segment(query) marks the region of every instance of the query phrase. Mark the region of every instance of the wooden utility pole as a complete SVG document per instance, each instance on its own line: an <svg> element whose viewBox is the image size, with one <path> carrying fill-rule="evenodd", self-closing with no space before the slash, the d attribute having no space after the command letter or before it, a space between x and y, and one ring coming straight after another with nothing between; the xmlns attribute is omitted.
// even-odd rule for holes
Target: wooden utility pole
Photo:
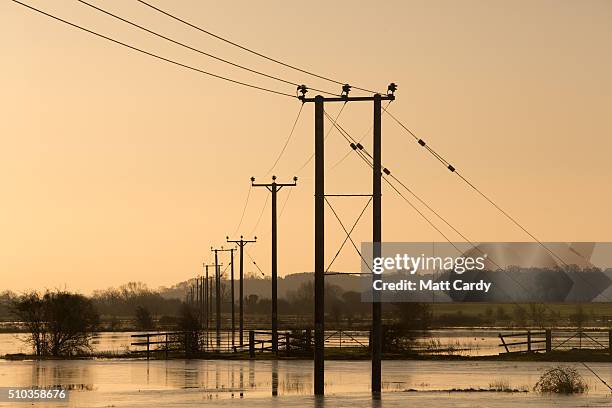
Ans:
<svg viewBox="0 0 612 408"><path fill-rule="evenodd" d="M382 222L381 217L381 185L382 175L381 152L381 94L374 95L373 128L373 165L372 192L373 214L373 233L372 237L373 253L373 259L379 258L381 255ZM381 389L381 370L382 348L382 311L380 299L380 292L373 290L372 309L372 359L371 388L372 394L376 397L380 397ZM377 275L372 274L372 280L378 279Z"/></svg>
<svg viewBox="0 0 612 408"><path fill-rule="evenodd" d="M292 187L297 185L297 177L293 177L293 183L276 183L276 176L272 176L272 183L255 183L255 178L251 177L252 187L266 187L272 194L272 246L271 250L272 254L272 310L272 348L274 353L278 355L278 307L277 284L277 192L281 190L284 187Z"/></svg>
<svg viewBox="0 0 612 408"><path fill-rule="evenodd" d="M199 282L199 278L197 275L195 278L195 283L194 292L195 294L193 306L195 310L198 314L198 324L202 323L201 322L198 309L200 298L199 299L200 291Z"/></svg>
<svg viewBox="0 0 612 408"><path fill-rule="evenodd" d="M216 294L215 292L216 314L216 341L217 351L219 351L220 345L221 316L221 305L220 282L220 272L218 262L218 250L214 248L215 258L215 286Z"/></svg>
<svg viewBox="0 0 612 408"><path fill-rule="evenodd" d="M244 240L242 234L239 240L230 240L228 235L225 240L229 243L234 243L238 245L240 250L239 273L239 337L239 343L242 348L243 344L244 317L244 311L243 307L244 297L243 287L244 277L244 264L243 260L244 250L244 246L249 243L255 243L257 238L255 236L253 240Z"/></svg>
<svg viewBox="0 0 612 408"><path fill-rule="evenodd" d="M213 312L213 286L214 288L213 282L213 278L211 275L209 278L209 285L208 283L209 291L209 307L208 316L210 320L212 320ZM212 349L212 339L210 339L210 345ZM209 329L210 327L210 322L209 324ZM215 267L217 266L213 264Z"/></svg>
<svg viewBox="0 0 612 408"><path fill-rule="evenodd" d="M223 249L223 246L219 249L215 249L211 246L211 251L214 251L215 255L215 291L216 297L215 301L216 305L216 340L217 348L220 349L221 337L221 306L222 302L221 295L221 277L220 266L221 266L218 262L218 252L228 252L228 251L232 253L232 260L234 248L228 249Z"/></svg>
<svg viewBox="0 0 612 408"><path fill-rule="evenodd" d="M374 102L374 116L373 137L374 141L373 172L373 256L380 254L381 226L381 100L387 100L391 101L395 99L394 93L398 86L392 83L388 88L388 92L385 96L378 95L359 97L349 97L351 87L347 85L342 86L342 96L326 98L320 95L310 98L306 97L307 88L303 85L297 88L302 94L299 98L303 103L310 102L315 104L315 246L314 262L315 266L315 331L314 370L314 387L315 395L324 395L324 312L324 291L325 259L324 255L325 241L324 206L325 201L324 152L325 133L324 128L325 102L350 102L363 101ZM372 392L374 396L379 396L381 388L381 368L382 332L380 299L374 295L372 310Z"/></svg>
<svg viewBox="0 0 612 408"><path fill-rule="evenodd" d="M324 145L325 141L324 132L324 98L319 95L315 97L315 229L314 233L315 239L314 259L315 267L314 287L315 297L314 306L315 331L314 340L315 344L314 357L314 387L315 395L324 395L324 332L325 328L324 321L325 308L324 308L325 254L324 248L325 244L325 234L324 219L325 193L324 172L325 168L324 155Z"/></svg>
<svg viewBox="0 0 612 408"><path fill-rule="evenodd" d="M205 315L204 322L204 327L206 331L206 346L208 347L209 332L210 310L210 305L212 301L212 293L209 291L213 288L211 284L209 289L209 266L214 266L214 264L210 264L202 263L205 270L204 283L204 317Z"/></svg>

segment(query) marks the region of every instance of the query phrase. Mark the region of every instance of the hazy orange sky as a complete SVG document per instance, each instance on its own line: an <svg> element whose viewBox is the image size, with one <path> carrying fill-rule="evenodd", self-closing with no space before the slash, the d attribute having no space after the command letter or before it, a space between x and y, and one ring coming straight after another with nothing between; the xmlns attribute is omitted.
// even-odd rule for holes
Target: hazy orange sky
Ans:
<svg viewBox="0 0 612 408"><path fill-rule="evenodd" d="M170 285L201 272L201 263L209 259L211 245L221 245L236 229L253 175L262 181L284 143L299 108L298 101L235 86L152 59L41 16L10 1L0 2L0 47L2 51L0 148L0 252L1 290L63 287L84 292L138 280L153 286ZM227 2L150 0L155 4L214 32L278 58L356 85L384 90L392 80L401 86L390 110L542 239L549 241L612 241L610 154L612 150L612 64L611 41L612 1L393 1ZM383 121L383 162L473 241L521 241L529 238L440 165L386 117ZM216 73L294 93L295 89L240 71L157 39L71 0L25 2L121 40ZM279 274L313 270L313 169L311 164L302 171L279 223ZM258 59L154 12L135 1L92 1L104 8L217 55L315 87L334 88L329 84ZM387 241L439 241L443 239L386 186L383 192L383 238ZM306 105L288 148L274 171L281 181L290 179L313 151L313 106ZM240 233L261 238L248 250L269 275L269 205L257 229L253 231L268 191L254 188ZM328 173L327 193L368 193L372 176L357 157L352 156ZM344 110L339 123L359 139L371 124L371 105L351 104ZM344 155L348 146L337 133L330 134L326 147L328 169ZM333 199L348 224L361 211L362 199ZM327 259L332 257L344 235L329 212ZM358 270L359 259L349 246L336 262L334 270ZM354 234L357 241L370 240L371 217L366 216ZM289 191L278 193L281 206ZM340 105L327 107L335 115ZM372 146L369 135L363 145Z"/></svg>

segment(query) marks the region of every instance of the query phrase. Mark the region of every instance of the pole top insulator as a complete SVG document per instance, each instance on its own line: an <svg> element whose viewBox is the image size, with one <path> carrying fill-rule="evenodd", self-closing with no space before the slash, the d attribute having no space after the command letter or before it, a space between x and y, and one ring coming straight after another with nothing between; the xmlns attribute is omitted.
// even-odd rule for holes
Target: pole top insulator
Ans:
<svg viewBox="0 0 612 408"><path fill-rule="evenodd" d="M272 177L273 182L275 180L276 180L277 177L274 175Z"/></svg>
<svg viewBox="0 0 612 408"><path fill-rule="evenodd" d="M254 240L257 240L257 236L254 236Z"/></svg>
<svg viewBox="0 0 612 408"><path fill-rule="evenodd" d="M293 179L294 182L297 182L298 181L298 177L296 176L294 176Z"/></svg>
<svg viewBox="0 0 612 408"><path fill-rule="evenodd" d="M398 88L397 84L396 84L392 82L392 83L389 84L387 92L387 95L394 95L394 93L397 89Z"/></svg>
<svg viewBox="0 0 612 408"><path fill-rule="evenodd" d="M350 92L352 87L348 84L344 84L342 87L342 90L341 97L348 97L348 96Z"/></svg>
<svg viewBox="0 0 612 408"><path fill-rule="evenodd" d="M253 183L255 181L255 177L251 177L250 179Z"/></svg>
<svg viewBox="0 0 612 408"><path fill-rule="evenodd" d="M296 94L299 100L305 98L306 94L308 91L308 89L306 85L302 84L302 85L297 86L297 89ZM300 94L302 95L299 95Z"/></svg>

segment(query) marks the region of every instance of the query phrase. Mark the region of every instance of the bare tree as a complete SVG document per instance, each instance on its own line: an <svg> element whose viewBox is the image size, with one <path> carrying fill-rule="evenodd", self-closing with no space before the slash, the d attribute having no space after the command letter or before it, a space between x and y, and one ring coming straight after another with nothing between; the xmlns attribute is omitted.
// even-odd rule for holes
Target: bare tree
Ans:
<svg viewBox="0 0 612 408"><path fill-rule="evenodd" d="M43 299L36 291L26 293L19 297L13 300L11 307L13 314L22 322L23 322L29 333L26 342L30 344L35 352L36 356L40 356L46 353L46 335L45 316L43 304Z"/></svg>
<svg viewBox="0 0 612 408"><path fill-rule="evenodd" d="M99 317L90 300L79 294L75 294L61 291L47 292L42 296L36 292L31 292L18 297L13 304L13 312L26 326L31 334L27 340L32 345L37 356L48 354L56 356L77 354L86 350L91 350L90 342L99 321Z"/></svg>

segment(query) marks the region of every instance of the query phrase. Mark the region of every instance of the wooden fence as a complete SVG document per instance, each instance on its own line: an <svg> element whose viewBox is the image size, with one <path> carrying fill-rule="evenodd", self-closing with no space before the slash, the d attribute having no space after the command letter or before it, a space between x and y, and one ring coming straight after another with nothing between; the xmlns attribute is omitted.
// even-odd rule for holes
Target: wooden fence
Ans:
<svg viewBox="0 0 612 408"><path fill-rule="evenodd" d="M251 330L246 333L248 338L244 337L242 347L238 337L232 337L231 331L223 331L218 334L214 331L180 332L160 332L137 334L130 336L136 340L130 343L137 348L131 352L146 355L148 360L153 353L161 354L166 358L172 353L190 354L205 353L230 353L249 352L249 356L254 356L256 352L272 352L272 332L268 330ZM313 333L309 328L305 330L298 330L278 331L278 350L284 353L291 354L311 353L314 344ZM369 331L353 331L337 330L325 332L325 347L329 349L354 349L369 348Z"/></svg>
<svg viewBox="0 0 612 408"><path fill-rule="evenodd" d="M504 334L499 334L500 342L499 346L505 349L500 354L543 352L575 350L583 350L604 351L612 354L612 330L581 330L548 329L537 331L527 331Z"/></svg>

